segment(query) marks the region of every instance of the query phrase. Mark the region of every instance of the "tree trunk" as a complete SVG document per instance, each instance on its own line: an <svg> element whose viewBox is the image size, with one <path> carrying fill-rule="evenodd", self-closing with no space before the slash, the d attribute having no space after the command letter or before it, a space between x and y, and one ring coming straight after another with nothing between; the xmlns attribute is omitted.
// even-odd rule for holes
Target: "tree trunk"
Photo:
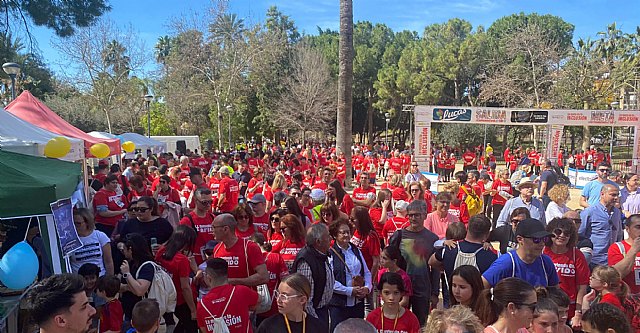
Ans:
<svg viewBox="0 0 640 333"><path fill-rule="evenodd" d="M217 114L217 118L218 122L217 126L218 136L218 149L220 149L220 151L223 151L223 139L222 128L223 118L221 110L220 102L218 101L216 102Z"/></svg>
<svg viewBox="0 0 640 333"><path fill-rule="evenodd" d="M352 100L353 68L353 11L352 0L340 0L340 27L339 50L339 67L338 90L337 117L337 122L336 145L339 151L343 152L345 157L346 174L345 187L350 188L352 177L351 173L352 117Z"/></svg>
<svg viewBox="0 0 640 333"><path fill-rule="evenodd" d="M374 111L373 106L373 88L369 86L367 97L367 123L368 127L367 128L367 144L372 144L373 140L373 131L374 127L373 120L373 115Z"/></svg>

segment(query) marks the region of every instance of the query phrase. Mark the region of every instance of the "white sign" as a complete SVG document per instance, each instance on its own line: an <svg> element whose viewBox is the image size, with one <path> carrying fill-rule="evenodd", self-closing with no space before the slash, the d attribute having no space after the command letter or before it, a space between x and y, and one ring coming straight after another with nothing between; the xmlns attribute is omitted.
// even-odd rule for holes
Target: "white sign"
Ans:
<svg viewBox="0 0 640 333"><path fill-rule="evenodd" d="M430 189L432 193L438 193L438 184L439 180L438 179L439 175L434 173L425 172L421 172L426 178L430 180L431 184L431 185Z"/></svg>
<svg viewBox="0 0 640 333"><path fill-rule="evenodd" d="M597 174L595 171L579 170L568 168L569 173L568 176L572 185L576 188L581 189L589 182L597 178Z"/></svg>

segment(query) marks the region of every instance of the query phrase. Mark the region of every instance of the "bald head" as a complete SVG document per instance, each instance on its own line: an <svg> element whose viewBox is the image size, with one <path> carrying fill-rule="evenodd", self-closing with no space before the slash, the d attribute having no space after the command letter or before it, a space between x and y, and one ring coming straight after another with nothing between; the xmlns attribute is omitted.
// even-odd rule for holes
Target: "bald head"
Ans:
<svg viewBox="0 0 640 333"><path fill-rule="evenodd" d="M235 219L232 215L228 213L224 213L219 215L214 218L213 223L214 225L219 226L225 225L229 226L232 231L234 231L237 225L237 221Z"/></svg>
<svg viewBox="0 0 640 333"><path fill-rule="evenodd" d="M605 207L610 208L618 201L619 195L619 188L617 185L609 184L605 184L601 190L600 195L600 201Z"/></svg>

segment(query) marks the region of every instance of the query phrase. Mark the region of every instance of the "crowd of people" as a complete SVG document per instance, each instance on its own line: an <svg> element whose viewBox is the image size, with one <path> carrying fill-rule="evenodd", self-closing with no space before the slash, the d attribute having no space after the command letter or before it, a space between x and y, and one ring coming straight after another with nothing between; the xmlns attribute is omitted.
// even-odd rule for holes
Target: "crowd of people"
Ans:
<svg viewBox="0 0 640 333"><path fill-rule="evenodd" d="M541 160L541 170L527 170L515 185L509 180L510 170L487 163L487 168L479 172L472 162L456 173L447 171L450 181L436 194L410 155L393 150L381 164L378 152L361 147L354 150L354 177L358 184L351 194L344 189L346 169L342 154L330 148L277 148L221 154L164 154L124 161L122 166L100 161L90 183L94 192L90 207L74 209L74 223L84 246L69 258L74 273L46 278L30 291L26 301L33 320L46 332L82 332L89 327L104 332L367 332L487 332L491 333L554 332L640 332L640 194L637 174L626 174L623 187L607 178L612 168L605 160L595 165L598 178L585 186L580 201L581 211L568 209L569 186L561 182L551 163Z"/></svg>

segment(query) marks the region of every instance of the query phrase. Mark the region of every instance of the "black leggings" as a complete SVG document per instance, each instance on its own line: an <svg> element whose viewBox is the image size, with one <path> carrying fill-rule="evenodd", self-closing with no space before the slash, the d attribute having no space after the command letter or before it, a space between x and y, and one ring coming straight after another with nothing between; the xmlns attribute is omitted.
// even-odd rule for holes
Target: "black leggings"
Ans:
<svg viewBox="0 0 640 333"><path fill-rule="evenodd" d="M176 333L198 333L197 321L191 319L191 312L187 304L184 303L180 305L177 305L174 314L178 319L178 323L177 323L173 332Z"/></svg>

